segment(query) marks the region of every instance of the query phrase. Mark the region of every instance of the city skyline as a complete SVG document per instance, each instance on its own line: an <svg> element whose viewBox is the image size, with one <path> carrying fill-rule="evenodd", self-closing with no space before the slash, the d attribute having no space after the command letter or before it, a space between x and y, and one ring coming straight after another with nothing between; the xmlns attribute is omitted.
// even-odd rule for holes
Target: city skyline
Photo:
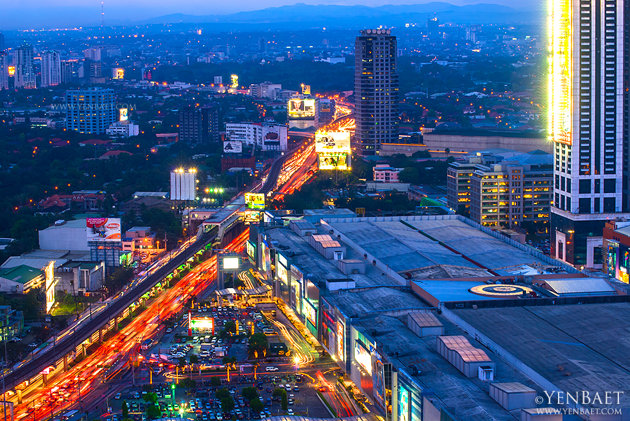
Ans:
<svg viewBox="0 0 630 421"><path fill-rule="evenodd" d="M567 415L617 421L630 410L630 341L630 240L630 202L630 0L550 0L545 6L536 2L482 4L468 0L412 4L399 0L312 0L307 4L268 0L229 3L101 0L21 0L0 10L0 205L0 419L49 421L254 420L469 421L560 420Z"/></svg>

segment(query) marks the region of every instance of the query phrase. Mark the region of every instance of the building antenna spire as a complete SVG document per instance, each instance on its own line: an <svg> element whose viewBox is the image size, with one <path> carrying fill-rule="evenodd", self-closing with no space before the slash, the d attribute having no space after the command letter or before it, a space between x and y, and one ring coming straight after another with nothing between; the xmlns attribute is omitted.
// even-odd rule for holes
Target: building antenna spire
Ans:
<svg viewBox="0 0 630 421"><path fill-rule="evenodd" d="M104 17L105 19L104 10L104 0L101 0L101 29L104 25Z"/></svg>

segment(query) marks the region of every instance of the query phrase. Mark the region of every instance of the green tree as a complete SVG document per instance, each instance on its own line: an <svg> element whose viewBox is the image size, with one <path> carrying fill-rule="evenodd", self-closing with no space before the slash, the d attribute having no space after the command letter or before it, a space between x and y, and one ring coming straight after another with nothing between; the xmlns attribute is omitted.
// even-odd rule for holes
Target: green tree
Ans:
<svg viewBox="0 0 630 421"><path fill-rule="evenodd" d="M211 386L216 387L220 386L221 385L221 381L220 377L216 376L212 376L214 377L211 377L210 382Z"/></svg>
<svg viewBox="0 0 630 421"><path fill-rule="evenodd" d="M233 398L229 395L221 399L222 409L225 411L230 411L234 409L234 402Z"/></svg>
<svg viewBox="0 0 630 421"><path fill-rule="evenodd" d="M156 393L151 392L144 395L143 398L146 402L155 404L158 402L158 398Z"/></svg>
<svg viewBox="0 0 630 421"><path fill-rule="evenodd" d="M194 389L196 386L196 381L190 378L186 377L179 382L180 386L186 389Z"/></svg>
<svg viewBox="0 0 630 421"><path fill-rule="evenodd" d="M161 413L160 409L158 405L154 403L149 403L146 407L146 411L148 419L157 419L161 418Z"/></svg>
<svg viewBox="0 0 630 421"><path fill-rule="evenodd" d="M258 332L250 336L249 341L248 347L250 354L256 355L258 359L266 355L268 348L268 343L267 336L263 333Z"/></svg>
<svg viewBox="0 0 630 421"><path fill-rule="evenodd" d="M199 362L199 358L197 354L191 354L189 359L191 364L197 364Z"/></svg>
<svg viewBox="0 0 630 421"><path fill-rule="evenodd" d="M251 400L258 397L258 392L256 388L254 387L246 387L244 388L243 388L241 393L243 397L247 399L247 400Z"/></svg>
<svg viewBox="0 0 630 421"><path fill-rule="evenodd" d="M224 327L223 327L225 331L231 334L236 334L236 324L234 321L230 320L225 322Z"/></svg>
<svg viewBox="0 0 630 421"><path fill-rule="evenodd" d="M275 397L280 397L281 401L281 406L284 411L288 408L288 398L286 390L283 388L275 388L272 394Z"/></svg>
<svg viewBox="0 0 630 421"><path fill-rule="evenodd" d="M123 401L122 404L121 408L122 414L122 418L128 418L129 412L128 405L126 401Z"/></svg>
<svg viewBox="0 0 630 421"><path fill-rule="evenodd" d="M249 401L250 405L250 408L256 413L258 413L262 411L264 407L264 405L258 396Z"/></svg>
<svg viewBox="0 0 630 421"><path fill-rule="evenodd" d="M229 391L225 388L220 388L222 389L218 389L215 394L216 397L221 400L225 398L230 397L230 395Z"/></svg>

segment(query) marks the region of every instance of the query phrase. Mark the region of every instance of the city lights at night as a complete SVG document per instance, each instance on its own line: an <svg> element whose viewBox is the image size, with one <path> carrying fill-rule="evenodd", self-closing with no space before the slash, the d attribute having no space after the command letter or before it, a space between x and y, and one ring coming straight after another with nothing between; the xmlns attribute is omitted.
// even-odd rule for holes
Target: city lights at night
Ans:
<svg viewBox="0 0 630 421"><path fill-rule="evenodd" d="M327 2L158 2L107 0L94 5L58 0L31 0L0 5L0 271L0 421L185 421L262 420L266 421L621 420L630 412L628 341L630 303L630 0L579 0L462 2L405 4L383 0L338 4Z"/></svg>

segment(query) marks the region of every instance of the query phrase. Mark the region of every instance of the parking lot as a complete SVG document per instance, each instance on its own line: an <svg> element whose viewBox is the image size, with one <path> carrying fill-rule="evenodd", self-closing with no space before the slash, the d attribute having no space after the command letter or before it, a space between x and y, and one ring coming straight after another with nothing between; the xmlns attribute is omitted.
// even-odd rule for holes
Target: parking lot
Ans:
<svg viewBox="0 0 630 421"><path fill-rule="evenodd" d="M330 417L329 412L318 396L319 383L314 375L304 372L292 362L291 345L279 333L270 319L275 316L275 311L263 313L255 308L241 305L237 302L219 307L216 301L211 300L193 304L193 308L167 323L163 336L157 341L148 341L142 344L142 353L145 358L135 373L138 386L121 390L109 403L111 412L110 419L120 421L122 417L122 403L127 402L129 418L139 421L147 418L148 400L154 399L162 417L178 417L195 420L257 419L278 415L299 415L321 417ZM252 334L264 335L270 345L265 355L252 355L249 340ZM253 387L260 403L253 403L251 398L243 396L243 389L250 397L251 391ZM278 389L284 390L286 402L283 406L282 394Z"/></svg>

